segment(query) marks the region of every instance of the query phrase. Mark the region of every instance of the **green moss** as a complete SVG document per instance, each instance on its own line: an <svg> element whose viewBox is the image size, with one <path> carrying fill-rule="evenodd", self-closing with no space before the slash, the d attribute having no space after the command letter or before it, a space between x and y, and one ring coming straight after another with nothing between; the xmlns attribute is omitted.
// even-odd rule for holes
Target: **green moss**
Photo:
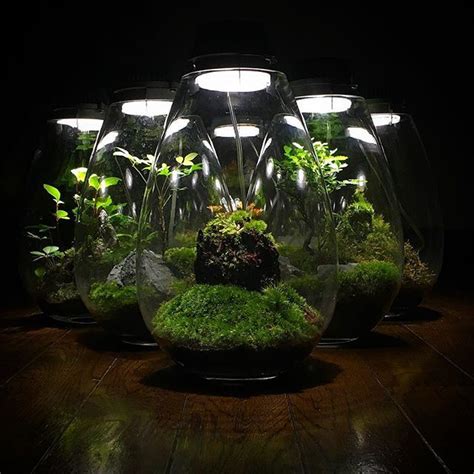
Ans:
<svg viewBox="0 0 474 474"><path fill-rule="evenodd" d="M322 325L319 315L306 304L305 300L292 289L282 285L265 289L262 293L230 285L196 285L182 294L177 296L161 306L153 320L154 334L176 346L204 350L222 350L240 348L262 349L308 342L320 335Z"/></svg>
<svg viewBox="0 0 474 474"><path fill-rule="evenodd" d="M308 252L305 248L291 245L282 244L277 247L280 254L281 255L288 258L290 261L291 265L295 266L296 268L305 272L314 274L317 272L317 268L320 263L320 256L316 254L312 254Z"/></svg>
<svg viewBox="0 0 474 474"><path fill-rule="evenodd" d="M172 248L165 251L164 255L164 259L165 263L169 266L172 271L178 274L178 276L183 278L192 276L194 272L194 262L196 258L196 248L180 247Z"/></svg>
<svg viewBox="0 0 474 474"><path fill-rule="evenodd" d="M338 272L339 289L334 315L323 337L330 338L357 338L374 328L388 310L399 288L401 274L397 266L389 262L371 261L358 264L352 269Z"/></svg>
<svg viewBox="0 0 474 474"><path fill-rule="evenodd" d="M75 284L73 283L66 283L58 286L56 290L49 293L44 293L43 297L47 303L52 304L62 304L71 301L79 300L80 297Z"/></svg>
<svg viewBox="0 0 474 474"><path fill-rule="evenodd" d="M104 315L112 314L118 311L125 312L129 309L135 310L137 306L137 291L135 285L121 286L114 282L99 282L93 284L90 291L89 296L92 302L100 313Z"/></svg>
<svg viewBox="0 0 474 474"><path fill-rule="evenodd" d="M396 287L400 279L400 272L396 265L388 262L378 261L374 260L369 262L360 263L350 270L337 273L339 286L338 301L350 298L365 296L373 296L378 297L388 291L392 292L394 287Z"/></svg>
<svg viewBox="0 0 474 474"><path fill-rule="evenodd" d="M404 245L404 268L402 280L402 287L405 289L414 289L424 292L432 286L435 279L435 274L432 272L427 264L421 261L419 254L408 240Z"/></svg>

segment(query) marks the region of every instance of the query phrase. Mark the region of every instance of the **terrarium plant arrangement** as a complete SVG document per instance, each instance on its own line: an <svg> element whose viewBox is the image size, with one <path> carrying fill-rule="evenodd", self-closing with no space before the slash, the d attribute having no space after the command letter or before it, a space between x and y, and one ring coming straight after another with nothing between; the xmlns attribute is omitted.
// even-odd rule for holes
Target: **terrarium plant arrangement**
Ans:
<svg viewBox="0 0 474 474"><path fill-rule="evenodd" d="M443 228L438 195L430 165L419 134L412 118L408 113L393 113L389 103L372 99L369 104L369 109L373 112L371 116L386 154L391 174L394 178L395 188L400 206L404 237L404 268L401 288L388 316L405 315L422 301L423 297L435 284L441 268L443 252Z"/></svg>
<svg viewBox="0 0 474 474"><path fill-rule="evenodd" d="M362 98L351 95L314 93L320 89L309 81L303 81L294 85L298 104L307 124L329 194L334 218L339 261L338 284L339 288L334 316L323 337L323 344L339 344L352 341L366 334L377 325L389 309L400 287L402 263L402 241L398 207L394 194L392 184L383 153L370 120L365 102ZM305 159L301 151L287 146L288 165ZM297 256L292 256L290 251L289 258L294 260Z"/></svg>
<svg viewBox="0 0 474 474"><path fill-rule="evenodd" d="M317 168L312 146L289 91L286 77L276 70L241 68L204 69L185 75L182 79L148 183L141 215L137 270L140 307L148 328L162 349L168 352L179 367L205 378L240 380L273 378L288 370L308 355L319 340L331 317L335 299L336 271L335 238L327 196L320 174L316 174L312 182L293 180L285 189L277 187L279 163L283 158L285 142L298 143L309 155ZM320 271L318 283L306 297L288 283L292 278L309 276L305 269L291 264L281 251L286 247L294 247L311 258L314 274ZM291 196L297 196L299 209L294 208Z"/></svg>
<svg viewBox="0 0 474 474"><path fill-rule="evenodd" d="M76 109L60 109L55 112L55 117L48 122L45 144L37 153L32 166L29 187L30 200L27 204L26 218L22 236L22 251L21 262L23 278L27 288L44 312L54 318L65 322L82 324L92 322L81 300L75 283L73 270L74 262L73 229L77 214L78 201L83 185L88 162L99 130L102 123L102 112L93 106L81 106Z"/></svg>
<svg viewBox="0 0 474 474"><path fill-rule="evenodd" d="M136 277L136 248L138 228L138 218L147 178L151 168L156 147L160 139L173 94L168 85L158 83L117 91L113 102L108 108L103 127L86 174L80 204L76 233L75 275L81 297L93 318L105 328L126 343L138 345L150 345L154 344L143 322L137 302Z"/></svg>

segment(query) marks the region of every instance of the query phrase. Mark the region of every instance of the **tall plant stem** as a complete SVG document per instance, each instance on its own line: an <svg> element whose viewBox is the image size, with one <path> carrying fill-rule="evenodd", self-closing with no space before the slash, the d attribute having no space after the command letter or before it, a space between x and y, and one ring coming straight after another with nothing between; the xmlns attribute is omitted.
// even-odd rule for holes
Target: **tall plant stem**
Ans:
<svg viewBox="0 0 474 474"><path fill-rule="evenodd" d="M240 189L241 198L243 209L247 209L247 197L245 187L245 181L243 165L243 151L241 138L239 133L238 126L236 118L231 99L230 92L227 92L228 105L234 131L236 142L236 148L238 169L238 173Z"/></svg>

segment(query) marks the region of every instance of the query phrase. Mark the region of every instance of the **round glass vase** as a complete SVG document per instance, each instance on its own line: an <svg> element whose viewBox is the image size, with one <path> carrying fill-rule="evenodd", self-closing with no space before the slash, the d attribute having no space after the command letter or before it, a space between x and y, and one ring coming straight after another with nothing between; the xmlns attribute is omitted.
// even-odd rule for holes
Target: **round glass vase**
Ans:
<svg viewBox="0 0 474 474"><path fill-rule="evenodd" d="M319 159L331 202L334 217L339 260L337 303L332 321L324 333L321 344L337 345L353 341L365 335L380 322L390 307L400 287L402 267L402 236L399 212L388 167L369 114L365 100L341 86L321 84L308 80L292 83L300 110L306 122L314 147Z"/></svg>
<svg viewBox="0 0 474 474"><path fill-rule="evenodd" d="M82 185L80 174L87 165L99 130L103 121L103 112L94 105L84 104L75 108L56 109L52 118L47 122L44 143L36 153L31 168L27 192L29 196L21 239L20 272L28 293L34 298L42 311L53 319L72 324L89 324L93 322L82 302L76 287L73 270L74 252L73 240L78 198Z"/></svg>
<svg viewBox="0 0 474 474"><path fill-rule="evenodd" d="M210 67L213 58L196 58L195 70L181 79L147 187L141 215L137 264L139 300L145 322L162 349L166 351L180 368L207 379L243 381L271 379L289 370L309 355L329 322L335 301L337 264L333 223L327 196L310 140L284 74L269 68L268 59L240 56L236 58L219 56L217 62L226 64L226 68Z"/></svg>
<svg viewBox="0 0 474 474"><path fill-rule="evenodd" d="M81 297L93 318L108 331L126 343L141 346L156 346L143 321L138 305L136 287L136 245L139 214L147 179L172 101L173 93L168 83L152 83L117 91L107 110L105 120L88 168L84 176L85 182L80 204L78 220L76 227L76 251L75 272L77 284Z"/></svg>
<svg viewBox="0 0 474 474"><path fill-rule="evenodd" d="M378 111L371 114L375 126L386 155L395 186L395 191L399 201L404 237L404 269L400 291L387 317L405 317L420 304L425 294L434 286L440 273L443 257L444 236L441 211L437 191L430 164L416 126L411 116L406 113L392 113L389 104L372 102L369 109Z"/></svg>

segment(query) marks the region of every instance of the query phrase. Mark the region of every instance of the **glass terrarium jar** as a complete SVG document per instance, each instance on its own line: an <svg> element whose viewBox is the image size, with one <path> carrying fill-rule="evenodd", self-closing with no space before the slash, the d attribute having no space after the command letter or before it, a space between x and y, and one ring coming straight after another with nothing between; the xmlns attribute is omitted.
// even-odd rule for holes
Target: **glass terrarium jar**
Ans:
<svg viewBox="0 0 474 474"><path fill-rule="evenodd" d="M168 83L150 83L117 91L107 110L106 117L89 165L84 177L85 182L76 229L76 252L75 271L78 288L83 301L93 318L105 328L126 343L138 345L155 345L141 317L136 295L136 245L139 215L147 178L164 126L174 93Z"/></svg>
<svg viewBox="0 0 474 474"><path fill-rule="evenodd" d="M24 225L21 238L20 271L26 288L45 314L61 322L84 324L93 322L82 303L75 284L73 271L74 251L73 243L74 229L79 194L82 186L81 174L88 161L103 120L103 112L94 104L84 104L77 107L56 109L47 124L43 143L36 153L31 167L27 192L29 197L25 214Z"/></svg>
<svg viewBox="0 0 474 474"><path fill-rule="evenodd" d="M442 265L444 238L441 211L436 187L429 162L422 142L412 117L406 113L393 113L388 103L372 101L369 104L373 121L387 158L395 186L395 191L399 201L404 237L404 251L405 261L401 289L393 304L390 314L392 316L405 313L419 304L428 290L432 288L436 282Z"/></svg>
<svg viewBox="0 0 474 474"><path fill-rule="evenodd" d="M330 320L335 300L337 267L333 223L327 196L310 140L284 74L269 68L270 59L243 55L195 58L193 71L182 77L148 183L141 216L137 271L140 306L147 326L163 350L167 351L179 367L205 378L239 380L272 378L287 370L310 353ZM214 62L228 66L216 68Z"/></svg>
<svg viewBox="0 0 474 474"><path fill-rule="evenodd" d="M339 261L338 281L339 285L337 301L333 318L323 337L323 344L338 344L355 340L375 327L389 309L400 287L402 262L402 235L398 207L386 161L371 120L365 100L357 95L348 87L323 84L310 80L303 80L292 83L298 105L306 122L315 150L319 158L334 214Z"/></svg>

